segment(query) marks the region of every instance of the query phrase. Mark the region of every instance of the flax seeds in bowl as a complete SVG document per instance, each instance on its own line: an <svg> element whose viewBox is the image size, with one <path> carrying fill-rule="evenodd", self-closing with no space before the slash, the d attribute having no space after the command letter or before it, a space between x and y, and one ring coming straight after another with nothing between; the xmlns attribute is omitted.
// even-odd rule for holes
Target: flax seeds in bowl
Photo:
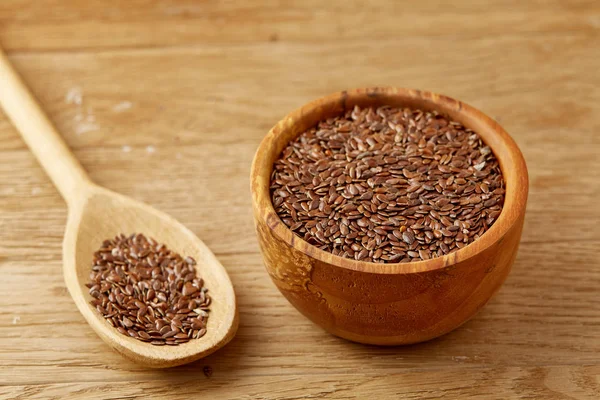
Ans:
<svg viewBox="0 0 600 400"><path fill-rule="evenodd" d="M361 108L357 105L340 115L326 119L301 134L287 145L274 165L271 181L271 196L276 212L287 227L310 244L341 257L378 263L408 262L426 260L456 251L477 239L490 227L501 213L505 193L503 177L496 157L477 133L437 111L385 106Z"/></svg>
<svg viewBox="0 0 600 400"><path fill-rule="evenodd" d="M372 88L344 91L313 101L290 113L270 130L259 146L253 161L251 176L254 219L265 266L276 287L301 313L332 334L357 342L384 345L410 344L431 339L451 331L475 315L500 287L508 275L516 255L524 219L528 188L527 170L524 159L512 138L493 120L469 105L445 96L423 91L395 88Z"/></svg>

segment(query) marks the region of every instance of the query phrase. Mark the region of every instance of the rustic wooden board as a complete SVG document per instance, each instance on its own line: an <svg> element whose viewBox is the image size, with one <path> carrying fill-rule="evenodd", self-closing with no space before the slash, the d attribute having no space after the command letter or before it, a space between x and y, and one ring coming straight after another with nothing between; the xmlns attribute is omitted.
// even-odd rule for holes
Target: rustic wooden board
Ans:
<svg viewBox="0 0 600 400"><path fill-rule="evenodd" d="M237 292L240 309L240 333L226 348L200 362L167 371L145 370L112 353L84 322L67 293L61 274L61 242L67 207L5 117L0 115L0 368L0 398L39 399L116 398L187 398L193 394L216 398L277 399L324 398L483 398L600 399L600 263L596 254L600 246L598 199L600 195L600 89L600 3L592 1L461 2L442 8L432 1L403 2L401 6L340 2L317 11L317 4L284 2L276 6L241 6L246 2L132 1L110 8L103 2L9 0L0 3L0 41L92 178L104 186L147 202L183 221L211 247L229 271ZM432 342L409 347L385 348L357 345L329 336L302 317L276 290L264 270L253 229L248 176L254 150L267 130L288 111L314 98L343 88L389 84L427 89L458 97L498 119L521 147L529 166L531 189L522 243L515 266L504 287L481 313L459 330ZM210 379L203 374L204 365L214 369Z"/></svg>
<svg viewBox="0 0 600 400"><path fill-rule="evenodd" d="M0 4L0 34L6 47L11 50L95 50L119 47L136 48L172 46L194 46L200 43L216 43L221 44L275 41L320 43L324 40L357 39L385 39L391 36L403 41L413 37L478 38L484 33L493 37L500 35L536 35L542 33L558 33L579 32L596 35L599 25L600 4L593 0L532 0L525 2L516 0L464 1L443 5L438 0L425 0L414 3L377 1L366 3L356 0L329 2L326 7L321 0L283 0L258 2L178 0L132 0L107 4L104 0L87 0L84 5L74 0L3 0Z"/></svg>

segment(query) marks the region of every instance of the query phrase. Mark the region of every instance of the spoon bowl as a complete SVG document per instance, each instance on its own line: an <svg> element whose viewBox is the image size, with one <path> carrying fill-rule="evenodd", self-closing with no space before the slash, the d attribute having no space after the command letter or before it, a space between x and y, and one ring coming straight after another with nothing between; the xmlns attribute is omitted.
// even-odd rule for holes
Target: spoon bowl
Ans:
<svg viewBox="0 0 600 400"><path fill-rule="evenodd" d="M104 341L115 350L130 360L152 367L166 368L183 364L205 357L229 342L235 334L238 322L236 309L235 294L227 272L210 250L199 238L175 219L143 203L95 185L91 184L81 192L80 199L70 205L68 220L63 245L63 268L66 285L78 308L89 324ZM212 299L206 333L201 339L193 339L186 343L175 346L155 346L121 334L105 320L90 303L92 299L85 284L89 281L93 255L101 246L104 240L112 238L121 233L128 235L138 231L149 237L154 238L182 256L192 256L197 262L196 269L199 276L203 279Z"/></svg>
<svg viewBox="0 0 600 400"><path fill-rule="evenodd" d="M177 366L202 358L222 347L232 339L237 329L238 321L234 289L226 271L205 244L189 230L173 218L145 204L108 190L92 183L79 163L72 154L0 49L0 81L2 85L0 92L0 104L68 204L69 210L63 245L63 268L66 285L78 308L89 324L108 345L127 358L149 367L162 368ZM89 303L92 299L85 284L89 281L93 255L101 246L104 240L113 238L122 233L128 235L132 233L141 233L156 240L184 257L191 256L197 261L196 271L203 280L212 298L206 333L203 337L175 346L156 346L121 334Z"/></svg>

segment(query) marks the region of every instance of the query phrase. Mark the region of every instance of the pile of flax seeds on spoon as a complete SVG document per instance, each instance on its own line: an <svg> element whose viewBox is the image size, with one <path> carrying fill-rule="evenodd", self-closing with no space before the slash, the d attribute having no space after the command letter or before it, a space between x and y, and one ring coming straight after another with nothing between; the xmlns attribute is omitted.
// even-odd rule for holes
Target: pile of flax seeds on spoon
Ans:
<svg viewBox="0 0 600 400"><path fill-rule="evenodd" d="M127 236L120 234L113 239L104 241L101 248L94 254L90 281L87 286L93 299L90 303L102 314L106 321L124 335L155 345L177 345L205 336L209 309L211 300L201 278L196 276L195 261L192 257L183 257L152 239L138 233Z"/></svg>

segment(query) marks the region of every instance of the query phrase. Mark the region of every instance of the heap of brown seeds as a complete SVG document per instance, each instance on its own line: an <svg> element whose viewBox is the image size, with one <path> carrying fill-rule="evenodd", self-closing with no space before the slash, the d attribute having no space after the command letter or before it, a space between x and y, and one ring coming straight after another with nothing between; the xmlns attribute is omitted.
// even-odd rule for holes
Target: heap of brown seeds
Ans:
<svg viewBox="0 0 600 400"><path fill-rule="evenodd" d="M275 164L271 179L272 202L282 221L296 234L317 247L343 257L373 262L406 262L424 260L444 255L463 247L480 237L494 222L500 214L504 200L504 182L498 162L491 150L475 132L439 113L383 106L376 109L356 107L343 115L320 122L317 126L303 133L286 147Z"/></svg>
<svg viewBox="0 0 600 400"><path fill-rule="evenodd" d="M201 337L205 334L209 308L211 300L201 278L196 277L195 260L190 257L183 258L165 246L141 234L133 234L127 237L121 234L113 239L104 241L101 248L94 254L90 281L87 286L93 299L90 303L102 314L107 321L121 333L154 345L175 345L187 342L191 339Z"/></svg>

